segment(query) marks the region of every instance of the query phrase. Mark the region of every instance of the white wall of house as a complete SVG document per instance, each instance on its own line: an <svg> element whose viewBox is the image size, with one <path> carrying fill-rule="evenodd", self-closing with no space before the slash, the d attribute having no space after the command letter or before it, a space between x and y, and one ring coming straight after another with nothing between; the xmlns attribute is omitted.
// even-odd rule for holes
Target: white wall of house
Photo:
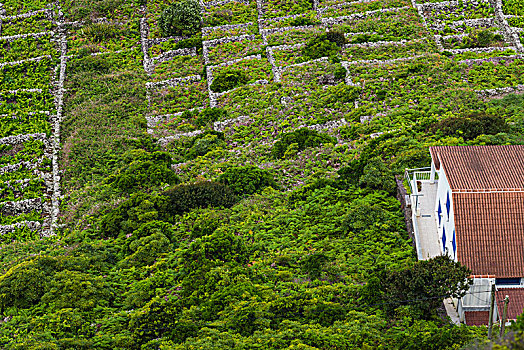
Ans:
<svg viewBox="0 0 524 350"><path fill-rule="evenodd" d="M438 230L440 248L442 253L446 253L456 261L456 249L453 248L454 230L455 227L454 222L453 202L452 193L442 163L438 173L439 178L435 206L435 213L436 223ZM441 206L440 223L439 220L439 212L438 214L439 202ZM449 195L449 213L447 207L448 197ZM442 241L444 231L445 233L445 242Z"/></svg>

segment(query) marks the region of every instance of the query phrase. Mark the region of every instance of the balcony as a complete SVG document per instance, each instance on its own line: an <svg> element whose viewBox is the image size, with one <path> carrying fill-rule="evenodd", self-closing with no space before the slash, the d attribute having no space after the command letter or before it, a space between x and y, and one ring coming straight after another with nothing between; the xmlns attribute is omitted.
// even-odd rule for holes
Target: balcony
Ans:
<svg viewBox="0 0 524 350"><path fill-rule="evenodd" d="M412 210L412 219L417 250L417 255L419 260L426 260L441 254L435 209L438 183L438 173L434 172L432 177L431 167L405 170L405 180L407 182L410 193L410 199Z"/></svg>

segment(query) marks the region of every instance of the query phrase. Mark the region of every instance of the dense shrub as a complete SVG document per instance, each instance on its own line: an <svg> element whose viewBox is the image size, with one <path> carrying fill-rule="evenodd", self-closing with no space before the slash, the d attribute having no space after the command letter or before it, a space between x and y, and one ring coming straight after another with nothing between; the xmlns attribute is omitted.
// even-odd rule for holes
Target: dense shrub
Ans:
<svg viewBox="0 0 524 350"><path fill-rule="evenodd" d="M321 22L305 17L297 17L290 21L289 26L306 26L319 24Z"/></svg>
<svg viewBox="0 0 524 350"><path fill-rule="evenodd" d="M335 69L334 74L334 78L337 80L343 80L345 79L347 74L347 70L340 64L338 64Z"/></svg>
<svg viewBox="0 0 524 350"><path fill-rule="evenodd" d="M321 179L316 179L312 182L298 188L293 191L288 198L288 202L291 206L301 201L306 201L309 195L311 195L315 190L323 188L329 186L336 187L334 180L323 178L319 178Z"/></svg>
<svg viewBox="0 0 524 350"><path fill-rule="evenodd" d="M120 234L124 235L131 233L136 230L142 225L160 218L165 218L167 198L159 196L148 195L140 192L132 194L130 198L118 206L118 207L102 217L100 221L100 230L102 234L112 237L116 237Z"/></svg>
<svg viewBox="0 0 524 350"><path fill-rule="evenodd" d="M164 36L175 36L192 35L198 32L201 27L201 9L199 3L194 0L185 0L180 2L175 3L164 10L159 20L159 25Z"/></svg>
<svg viewBox="0 0 524 350"><path fill-rule="evenodd" d="M408 304L404 301L408 300L411 308L418 309L424 317L429 317L432 315L431 310L434 310L440 304L443 297L454 297L456 298L464 296L472 281L469 277L472 271L458 262L453 261L448 255L441 255L428 260L419 261L408 268L397 270L382 270L379 277L380 281L380 290L383 294L383 300L390 302L383 305L387 312L392 312L397 306Z"/></svg>
<svg viewBox="0 0 524 350"><path fill-rule="evenodd" d="M56 258L45 256L41 256L31 260L25 261L13 267L0 277L0 309L4 310L8 307L27 308L32 306L39 302L41 298L47 290L50 281L58 266L58 262Z"/></svg>
<svg viewBox="0 0 524 350"><path fill-rule="evenodd" d="M231 207L237 202L237 198L233 191L226 185L218 182L204 181L194 183L178 185L165 191L163 195L168 198L167 211L170 215L179 215L196 208L219 207Z"/></svg>
<svg viewBox="0 0 524 350"><path fill-rule="evenodd" d="M210 87L212 91L219 93L230 90L236 87L246 84L249 80L247 74L243 71L236 69L232 68L228 68L217 73Z"/></svg>
<svg viewBox="0 0 524 350"><path fill-rule="evenodd" d="M186 159L190 160L195 158L199 156L204 156L209 152L217 148L225 148L227 145L225 141L222 133L211 132L207 132L196 136L191 142L190 148L188 150L186 155Z"/></svg>
<svg viewBox="0 0 524 350"><path fill-rule="evenodd" d="M444 119L431 126L429 131L434 132L439 131L446 136L460 136L467 140L471 140L482 134L491 135L507 131L508 130L508 126L502 117L487 114L483 112L477 112L464 117L453 117Z"/></svg>
<svg viewBox="0 0 524 350"><path fill-rule="evenodd" d="M342 32L334 31L329 31L329 32L318 35L311 39L305 46L302 53L307 59L317 59L323 57L332 57L337 55L346 41L344 34Z"/></svg>
<svg viewBox="0 0 524 350"><path fill-rule="evenodd" d="M120 6L126 1L124 0L77 0L65 3L62 8L67 10L63 11L70 15L72 20L83 20L98 17L106 17L110 15Z"/></svg>
<svg viewBox="0 0 524 350"><path fill-rule="evenodd" d="M359 96L362 88L355 86L349 86L342 83L339 84L328 88L327 91L329 93L328 102L334 103L336 102L349 103L355 101Z"/></svg>
<svg viewBox="0 0 524 350"><path fill-rule="evenodd" d="M173 47L173 49L177 49L190 48L196 47L199 54L202 50L202 38L196 36L190 38L178 41Z"/></svg>
<svg viewBox="0 0 524 350"><path fill-rule="evenodd" d="M311 129L306 128L302 128L295 131L288 133L282 135L279 141L276 142L273 147L271 152L273 157L278 158L283 158L285 153L289 146L296 144L297 150L301 151L308 147L314 147L322 145L320 144L331 143L336 144L337 139L326 134L323 134Z"/></svg>
<svg viewBox="0 0 524 350"><path fill-rule="evenodd" d="M247 165L248 166L232 167L227 169L224 173L219 176L218 181L222 182L227 185L238 195L250 195L259 192L269 186L275 188L279 187L278 186L270 172L264 169L261 169L255 166Z"/></svg>
<svg viewBox="0 0 524 350"><path fill-rule="evenodd" d="M196 117L196 118L195 122L197 126L205 126L205 125L213 123L221 119L226 119L228 115L227 111L221 108L218 108L215 107L211 108L206 108L199 113Z"/></svg>
<svg viewBox="0 0 524 350"><path fill-rule="evenodd" d="M324 37L320 36L310 40L306 45L302 51L302 53L306 60L317 59L323 57L331 57L337 55L340 51L340 49L335 43L331 42Z"/></svg>
<svg viewBox="0 0 524 350"><path fill-rule="evenodd" d="M342 47L346 42L346 39L344 33L340 31L334 30L330 30L325 34L328 41L335 43L338 47Z"/></svg>
<svg viewBox="0 0 524 350"><path fill-rule="evenodd" d="M113 294L111 290L108 286L103 277L99 276L94 276L82 272L65 270L57 273L53 276L49 283L49 289L42 297L42 301L48 304L54 309L73 308L77 308L81 310L90 310L98 306L108 306Z"/></svg>
<svg viewBox="0 0 524 350"><path fill-rule="evenodd" d="M370 34L365 33L361 34L353 35L351 37L351 42L352 44L370 42L374 42L379 41L383 39L382 36L375 34Z"/></svg>
<svg viewBox="0 0 524 350"><path fill-rule="evenodd" d="M130 255L120 262L120 266L124 268L147 266L151 265L165 253L172 251L172 246L170 240L162 233L158 232L151 235L137 239L129 244Z"/></svg>
<svg viewBox="0 0 524 350"><path fill-rule="evenodd" d="M191 238L198 238L204 236L210 235L217 229L222 226L227 225L230 221L230 212L226 210L207 210L204 209L200 210L195 210L189 213L184 216L184 222L187 223L187 230L191 232L190 234Z"/></svg>
<svg viewBox="0 0 524 350"><path fill-rule="evenodd" d="M382 190L387 192L393 195L396 193L396 183L392 172L390 168L379 158L374 158L368 162L363 169L363 173L359 180L359 185L364 188L368 188L374 190Z"/></svg>
<svg viewBox="0 0 524 350"><path fill-rule="evenodd" d="M124 168L120 173L109 178L109 182L113 184L117 188L123 191L132 192L157 186L163 184L174 185L180 182L179 178L170 167L171 163L171 158L168 153L162 152L154 152L151 154L147 154L139 156Z"/></svg>
<svg viewBox="0 0 524 350"><path fill-rule="evenodd" d="M314 253L304 257L301 261L302 270L308 274L310 278L315 279L319 279L324 267L331 259L323 253Z"/></svg>

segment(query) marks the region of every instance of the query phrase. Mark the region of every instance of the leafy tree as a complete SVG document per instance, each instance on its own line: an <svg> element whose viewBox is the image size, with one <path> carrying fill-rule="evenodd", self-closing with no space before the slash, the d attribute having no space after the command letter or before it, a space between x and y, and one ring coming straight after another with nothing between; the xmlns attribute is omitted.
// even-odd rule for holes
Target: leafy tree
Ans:
<svg viewBox="0 0 524 350"><path fill-rule="evenodd" d="M194 0L183 0L183 1L174 3L174 4L166 8L161 15L159 21L159 25L164 36L177 36L192 35L198 32L201 27L201 9L199 3Z"/></svg>
<svg viewBox="0 0 524 350"><path fill-rule="evenodd" d="M234 205L237 201L237 197L231 189L223 183L207 181L195 182L197 183L182 184L169 189L163 193L168 199L167 212L172 216L182 214L196 208L219 207L224 207L228 208Z"/></svg>
<svg viewBox="0 0 524 350"><path fill-rule="evenodd" d="M387 270L383 270L380 274L381 286L381 290L383 294L383 300L388 303L385 307L387 311L391 314L393 310L401 305L408 304L421 311L424 317L430 317L435 309L441 304L443 299L451 297L459 298L465 295L472 281L469 277L472 271L458 262L453 261L449 256L443 255L427 260L418 261L410 267L405 269L395 271Z"/></svg>
<svg viewBox="0 0 524 350"><path fill-rule="evenodd" d="M58 262L56 258L47 256L41 256L34 259L22 262L12 267L4 274L0 278L0 308L3 310L8 307L27 308L32 306L39 302L41 298L48 289L51 278L58 268Z"/></svg>

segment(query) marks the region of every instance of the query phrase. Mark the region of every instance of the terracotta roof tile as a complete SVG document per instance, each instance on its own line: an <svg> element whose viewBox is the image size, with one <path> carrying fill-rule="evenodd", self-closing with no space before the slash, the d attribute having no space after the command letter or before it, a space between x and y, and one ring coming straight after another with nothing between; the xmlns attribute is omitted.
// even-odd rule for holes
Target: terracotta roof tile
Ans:
<svg viewBox="0 0 524 350"><path fill-rule="evenodd" d="M498 278L524 277L524 192L503 192L469 193L452 193L457 246L457 259L462 263L470 268L475 275L494 275Z"/></svg>
<svg viewBox="0 0 524 350"><path fill-rule="evenodd" d="M460 190L471 189L475 190L498 189L524 189L524 145L513 145L493 146L440 146L430 147L430 152L437 168L442 164L449 183L452 190Z"/></svg>
<svg viewBox="0 0 524 350"><path fill-rule="evenodd" d="M466 325L473 326L477 326L486 325L488 324L489 316L489 311L465 311L464 316L465 314L465 321Z"/></svg>
<svg viewBox="0 0 524 350"><path fill-rule="evenodd" d="M507 319L510 320L515 320L518 316L524 312L524 288L499 288L496 292L496 297L497 307L499 318L502 318L503 308L504 303L503 301L506 295L508 295L509 299Z"/></svg>

